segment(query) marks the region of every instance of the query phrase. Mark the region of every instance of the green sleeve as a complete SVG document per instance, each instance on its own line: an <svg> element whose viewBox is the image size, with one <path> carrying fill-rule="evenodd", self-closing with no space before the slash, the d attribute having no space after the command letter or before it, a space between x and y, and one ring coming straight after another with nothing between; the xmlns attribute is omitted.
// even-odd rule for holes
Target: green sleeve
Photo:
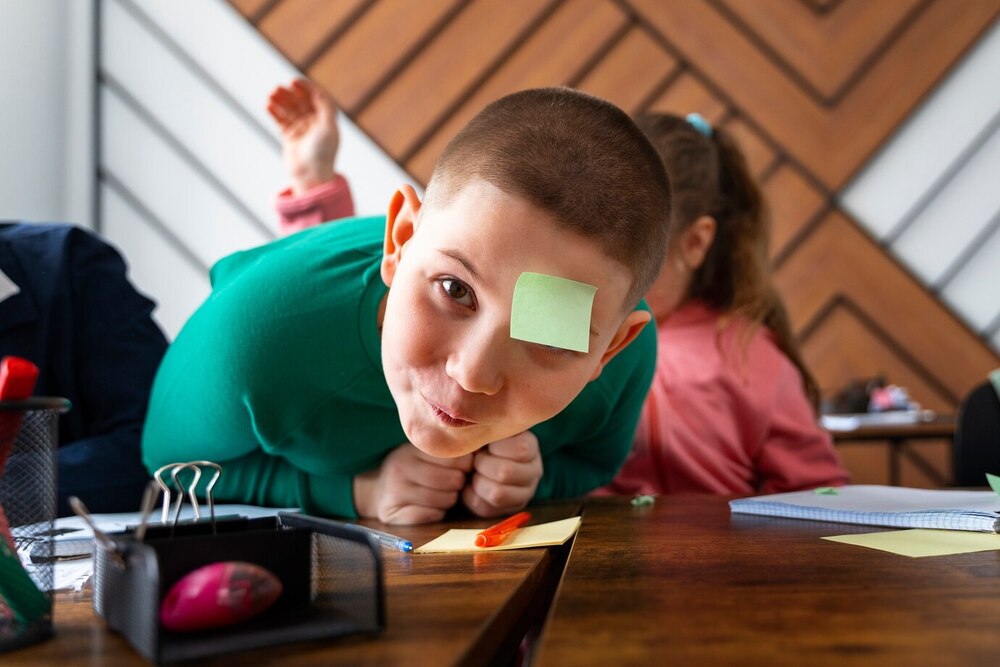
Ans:
<svg viewBox="0 0 1000 667"><path fill-rule="evenodd" d="M536 491L535 498L540 499L578 497L610 482L625 460L631 448L643 401L636 402L632 401L617 410L605 429L588 439L575 441L571 446L566 446L543 457L543 477Z"/></svg>
<svg viewBox="0 0 1000 667"><path fill-rule="evenodd" d="M544 472L534 499L579 497L611 481L629 454L643 406L655 372L656 358L656 328L650 323L636 339L609 364L598 378L555 420L536 430L542 448ZM564 437L565 441L554 447L547 446L541 439Z"/></svg>
<svg viewBox="0 0 1000 667"><path fill-rule="evenodd" d="M353 504L352 475L318 475L307 473L278 457L271 456L261 451L256 451L241 457L226 461L223 467L224 472L212 494L228 501L272 507L297 507L310 514L356 518L357 514Z"/></svg>

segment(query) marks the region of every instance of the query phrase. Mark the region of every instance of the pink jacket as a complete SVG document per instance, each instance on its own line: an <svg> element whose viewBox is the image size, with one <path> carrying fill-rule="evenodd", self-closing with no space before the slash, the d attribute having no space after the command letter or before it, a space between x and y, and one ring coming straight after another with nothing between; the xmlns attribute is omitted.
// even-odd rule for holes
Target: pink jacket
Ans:
<svg viewBox="0 0 1000 667"><path fill-rule="evenodd" d="M345 178L338 174L333 180L315 187L300 196L294 196L289 188L278 194L275 206L279 216L280 231L282 235L288 235L330 220L353 216L355 212L353 200L349 186Z"/></svg>
<svg viewBox="0 0 1000 667"><path fill-rule="evenodd" d="M638 427L633 451L614 481L596 493L645 494L692 492L723 494L769 493L845 484L850 481L828 434L820 427L805 395L799 371L779 349L766 329L756 329L746 348L745 321L731 321L719 335L717 323L721 314L696 301L684 305L659 326L657 370Z"/></svg>

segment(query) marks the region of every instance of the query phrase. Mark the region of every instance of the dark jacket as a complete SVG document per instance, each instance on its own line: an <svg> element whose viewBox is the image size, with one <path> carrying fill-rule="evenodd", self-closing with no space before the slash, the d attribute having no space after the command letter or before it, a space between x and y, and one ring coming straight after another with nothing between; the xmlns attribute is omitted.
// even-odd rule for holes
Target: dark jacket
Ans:
<svg viewBox="0 0 1000 667"><path fill-rule="evenodd" d="M72 494L80 497L92 512L137 511L147 475L141 463L140 439L151 382L168 343L151 316L155 303L138 293L126 277L126 265L117 251L94 234L71 225L0 223L0 268L21 291L0 302L0 356L17 355L36 363L41 371L34 395L67 397L74 407L59 419L58 506L60 515L70 513L65 499Z"/></svg>

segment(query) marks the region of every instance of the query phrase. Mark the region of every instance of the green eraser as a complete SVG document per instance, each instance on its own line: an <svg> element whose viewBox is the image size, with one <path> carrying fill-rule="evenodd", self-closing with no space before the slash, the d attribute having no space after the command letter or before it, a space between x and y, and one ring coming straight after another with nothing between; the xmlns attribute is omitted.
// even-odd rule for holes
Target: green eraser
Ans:
<svg viewBox="0 0 1000 667"><path fill-rule="evenodd" d="M833 487L819 487L814 490L814 494L821 495L838 495L838 490Z"/></svg>
<svg viewBox="0 0 1000 667"><path fill-rule="evenodd" d="M642 495L637 495L631 499L631 504L636 507L645 506L652 506L655 502L655 497L652 495L648 495L644 494Z"/></svg>
<svg viewBox="0 0 1000 667"><path fill-rule="evenodd" d="M597 290L595 286L559 277L524 271L516 282L511 309L510 337L515 339L585 353L589 350L591 316L594 297Z"/></svg>

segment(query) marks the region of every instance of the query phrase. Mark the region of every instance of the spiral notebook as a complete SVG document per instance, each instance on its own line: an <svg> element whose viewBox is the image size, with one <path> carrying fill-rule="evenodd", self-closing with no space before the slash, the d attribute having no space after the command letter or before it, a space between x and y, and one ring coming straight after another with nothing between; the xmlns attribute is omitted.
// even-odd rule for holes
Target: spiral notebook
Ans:
<svg viewBox="0 0 1000 667"><path fill-rule="evenodd" d="M733 513L751 514L832 522L878 526L959 530L986 532L1000 532L1000 496L992 491L933 490L874 485L852 485L820 492L816 490L782 493L731 500L729 504Z"/></svg>

